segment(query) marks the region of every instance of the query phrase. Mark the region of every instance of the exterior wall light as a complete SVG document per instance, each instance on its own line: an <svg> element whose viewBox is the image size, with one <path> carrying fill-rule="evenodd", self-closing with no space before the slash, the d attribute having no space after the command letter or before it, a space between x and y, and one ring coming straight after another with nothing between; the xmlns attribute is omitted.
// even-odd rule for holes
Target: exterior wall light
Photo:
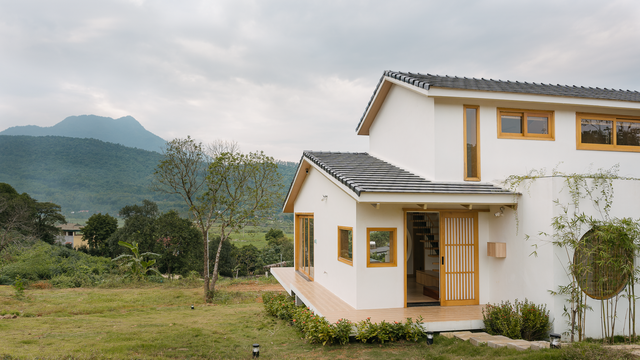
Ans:
<svg viewBox="0 0 640 360"><path fill-rule="evenodd" d="M502 206L500 207L498 212L494 213L494 216L499 217L500 217L504 216L504 212L505 208Z"/></svg>
<svg viewBox="0 0 640 360"><path fill-rule="evenodd" d="M555 349L560 349L561 347L561 335L556 333L550 333L550 348Z"/></svg>
<svg viewBox="0 0 640 360"><path fill-rule="evenodd" d="M252 353L252 357L255 358L259 358L259 350L260 352L259 344L253 344Z"/></svg>
<svg viewBox="0 0 640 360"><path fill-rule="evenodd" d="M434 333L432 331L428 331L426 334L427 338L427 345L432 345L434 340Z"/></svg>

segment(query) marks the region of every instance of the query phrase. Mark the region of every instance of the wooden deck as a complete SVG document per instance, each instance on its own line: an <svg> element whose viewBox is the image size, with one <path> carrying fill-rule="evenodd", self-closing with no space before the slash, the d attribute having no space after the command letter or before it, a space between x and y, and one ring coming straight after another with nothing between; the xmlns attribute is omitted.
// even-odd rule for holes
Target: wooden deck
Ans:
<svg viewBox="0 0 640 360"><path fill-rule="evenodd" d="M370 317L372 322L379 322L383 320L387 322L402 321L409 317L415 320L419 316L423 317L425 331L451 331L480 329L484 328L482 317L482 311L483 305L467 306L451 306L447 307L435 306L362 310L357 310L339 298L321 285L312 281L308 281L301 276L295 273L294 268L272 268L271 272L290 295L294 293L302 302L316 313L324 317L331 322L344 318L357 322Z"/></svg>

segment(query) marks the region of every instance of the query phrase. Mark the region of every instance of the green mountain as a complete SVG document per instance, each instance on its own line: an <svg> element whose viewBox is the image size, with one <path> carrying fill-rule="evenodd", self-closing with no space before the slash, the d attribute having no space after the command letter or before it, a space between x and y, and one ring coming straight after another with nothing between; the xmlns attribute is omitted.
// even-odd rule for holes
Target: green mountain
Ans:
<svg viewBox="0 0 640 360"><path fill-rule="evenodd" d="M160 152L166 141L154 134L148 131L136 120L130 116L122 117L118 119L93 115L82 115L80 116L70 116L53 126L49 127L43 127L32 125L12 127L0 132L0 135L57 136L81 138L91 138L135 148L151 151Z"/></svg>
<svg viewBox="0 0 640 360"><path fill-rule="evenodd" d="M181 198L155 192L150 189L153 171L163 156L155 152L131 148L98 140L55 136L36 137L32 136L0 136L0 183L9 183L20 193L26 192L39 201L48 201L61 205L64 216L81 211L87 216L97 212L115 214L126 205L141 204L143 199L147 199L157 202L161 211L175 209L184 214L187 210ZM294 162L278 162L279 171L283 176L284 189L288 189L297 166ZM277 199L276 204L281 205L283 199Z"/></svg>

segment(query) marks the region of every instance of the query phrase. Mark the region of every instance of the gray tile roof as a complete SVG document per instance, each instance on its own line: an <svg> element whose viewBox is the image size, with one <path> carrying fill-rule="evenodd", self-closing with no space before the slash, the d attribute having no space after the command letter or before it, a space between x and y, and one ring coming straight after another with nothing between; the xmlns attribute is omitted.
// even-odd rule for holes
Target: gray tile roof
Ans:
<svg viewBox="0 0 640 360"><path fill-rule="evenodd" d="M424 193L478 194L514 194L509 191L488 183L463 182L459 183L441 182L433 182L365 153L316 152L306 151L302 155L355 192L359 197L362 192Z"/></svg>
<svg viewBox="0 0 640 360"><path fill-rule="evenodd" d="M406 73L387 70L383 74L366 108L365 112L361 118L357 128L359 129L365 116L367 111L371 105L381 83L385 76L395 79L420 88L427 89L433 87L468 90L490 91L498 92L532 94L583 98L613 100L635 102L640 102L640 92L628 90L619 90L603 88L598 88L548 84L498 80L443 76L430 74Z"/></svg>

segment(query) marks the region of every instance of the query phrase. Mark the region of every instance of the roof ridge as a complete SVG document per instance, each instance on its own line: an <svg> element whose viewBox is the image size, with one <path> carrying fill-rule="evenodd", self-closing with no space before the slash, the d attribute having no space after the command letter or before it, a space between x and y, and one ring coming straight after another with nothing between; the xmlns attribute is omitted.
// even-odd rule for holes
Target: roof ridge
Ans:
<svg viewBox="0 0 640 360"><path fill-rule="evenodd" d="M555 84L504 80L498 79L472 78L444 75L425 74L385 70L378 83L364 111L356 128L359 131L370 108L377 96L385 77L391 78L429 91L431 87L465 90L540 95L620 101L640 103L640 91L618 89Z"/></svg>

